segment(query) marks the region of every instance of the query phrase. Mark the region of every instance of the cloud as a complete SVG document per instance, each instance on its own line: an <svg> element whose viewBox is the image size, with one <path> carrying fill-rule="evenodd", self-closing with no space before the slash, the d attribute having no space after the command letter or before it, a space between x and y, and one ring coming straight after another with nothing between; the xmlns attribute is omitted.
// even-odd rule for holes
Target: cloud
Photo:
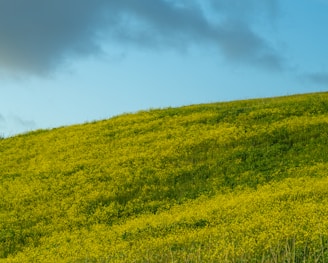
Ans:
<svg viewBox="0 0 328 263"><path fill-rule="evenodd" d="M36 122L32 120L27 120L17 115L13 115L5 116L1 114L0 115L0 137L3 136L7 136L12 135L12 131L14 130L17 132L22 132L35 129L37 126Z"/></svg>
<svg viewBox="0 0 328 263"><path fill-rule="evenodd" d="M223 18L229 19L242 20L247 21L247 23L255 21L261 19L268 20L266 19L274 20L277 16L279 12L279 4L277 0L246 0L242 1L238 0L210 0L211 6L219 12Z"/></svg>
<svg viewBox="0 0 328 263"><path fill-rule="evenodd" d="M315 84L321 85L328 86L328 72L315 72L317 73L313 73L305 75L305 78L309 81Z"/></svg>
<svg viewBox="0 0 328 263"><path fill-rule="evenodd" d="M24 129L31 129L29 130L36 128L36 126L37 126L35 121L31 120L26 120L18 116L14 115L13 117L12 115L12 120L15 125L16 126L20 127Z"/></svg>
<svg viewBox="0 0 328 263"><path fill-rule="evenodd" d="M117 43L121 46L130 45L137 47L157 49L173 48L179 50L185 50L194 45L211 45L217 47L221 53L228 61L240 63L252 64L272 70L282 68L283 60L279 53L271 44L252 29L252 25L255 16L270 20L275 16L277 5L275 0L205 0L201 1L193 0L125 0L116 1L112 0L58 0L54 1L34 0L0 0L0 70L5 71L42 75L53 71L65 63L79 56L97 55L102 53L102 44L106 41ZM211 11L212 16L222 18L216 21L208 17ZM210 9L204 9L204 2Z"/></svg>
<svg viewBox="0 0 328 263"><path fill-rule="evenodd" d="M284 60L282 56L262 38L253 31L248 27L238 21L229 21L224 24L221 29L219 33L218 40L218 44L224 55L229 61L245 63L272 70L281 70L284 66Z"/></svg>
<svg viewBox="0 0 328 263"><path fill-rule="evenodd" d="M1 0L0 5L0 64L1 68L11 71L20 71L41 74L45 73L53 69L70 55L90 54L99 52L99 46L97 46L95 37L97 29L101 27L101 17L102 1L78 0L58 0L54 1L32 0L27 1L19 0Z"/></svg>
<svg viewBox="0 0 328 263"><path fill-rule="evenodd" d="M4 130L6 125L6 121L5 117L1 114L0 115L0 139L1 139L3 138L5 134Z"/></svg>

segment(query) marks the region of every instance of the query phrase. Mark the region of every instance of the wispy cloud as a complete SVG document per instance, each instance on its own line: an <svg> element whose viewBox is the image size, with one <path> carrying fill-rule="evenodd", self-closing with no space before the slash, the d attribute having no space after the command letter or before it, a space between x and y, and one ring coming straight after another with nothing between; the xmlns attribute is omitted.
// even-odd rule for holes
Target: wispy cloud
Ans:
<svg viewBox="0 0 328 263"><path fill-rule="evenodd" d="M17 133L31 130L36 129L37 125L36 121L31 120L27 120L17 115L13 115L5 116L2 114L0 114L0 137L3 136L10 136Z"/></svg>
<svg viewBox="0 0 328 263"><path fill-rule="evenodd" d="M6 122L5 121L5 120L4 116L0 114L0 123Z"/></svg>
<svg viewBox="0 0 328 263"><path fill-rule="evenodd" d="M236 62L240 63L240 62L253 65L267 69L274 70L281 70L284 66L284 60L282 56L262 38L253 31L248 27L241 23L237 21L228 21L222 27L217 41L225 57L230 61Z"/></svg>
<svg viewBox="0 0 328 263"><path fill-rule="evenodd" d="M1 113L0 115L0 139L2 139L5 135L4 129L5 127L5 123L6 121L3 115Z"/></svg>
<svg viewBox="0 0 328 263"><path fill-rule="evenodd" d="M315 72L317 73L313 73L305 75L305 78L309 81L315 84L327 86L328 88L328 72Z"/></svg>
<svg viewBox="0 0 328 263"><path fill-rule="evenodd" d="M16 115L14 116L12 116L12 120L15 125L27 130L30 130L36 128L36 126L37 126L35 121L31 120L27 120L20 117Z"/></svg>
<svg viewBox="0 0 328 263"><path fill-rule="evenodd" d="M266 20L268 19L272 21L276 19L279 13L279 2L276 0L247 0L243 1L237 0L210 0L210 3L213 8L220 13L223 18L228 19L243 20L249 23L253 22L256 20L262 19Z"/></svg>
<svg viewBox="0 0 328 263"><path fill-rule="evenodd" d="M171 48L183 51L192 45L211 45L217 47L225 58L230 62L245 63L269 69L280 69L283 64L283 59L277 50L264 38L252 29L252 23L254 19L253 14L264 19L272 19L276 13L277 5L275 0L206 0L202 1L192 0L122 0L118 1L100 0L58 0L54 1L34 0L25 1L15 0L1 0L0 5L0 69L7 71L37 74L47 74L76 56L85 56L98 54L102 52L101 46L104 41L112 41L124 45L147 48ZM210 19L201 2L206 3L212 13L221 19L214 21Z"/></svg>

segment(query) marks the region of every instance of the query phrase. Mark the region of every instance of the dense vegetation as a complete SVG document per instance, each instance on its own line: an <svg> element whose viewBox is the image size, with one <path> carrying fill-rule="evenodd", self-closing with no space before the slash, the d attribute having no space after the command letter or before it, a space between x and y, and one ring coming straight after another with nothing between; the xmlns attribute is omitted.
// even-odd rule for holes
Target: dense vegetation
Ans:
<svg viewBox="0 0 328 263"><path fill-rule="evenodd" d="M41 130L0 140L0 262L323 262L328 259L328 92L284 97L188 106L184 107L153 110L118 116L107 120L51 130Z"/></svg>

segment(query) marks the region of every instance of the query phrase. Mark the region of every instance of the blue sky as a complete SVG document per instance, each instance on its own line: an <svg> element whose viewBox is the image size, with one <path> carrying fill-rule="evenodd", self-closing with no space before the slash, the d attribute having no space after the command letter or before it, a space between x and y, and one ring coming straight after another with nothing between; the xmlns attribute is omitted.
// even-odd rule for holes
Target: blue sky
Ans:
<svg viewBox="0 0 328 263"><path fill-rule="evenodd" d="M327 32L328 18L328 0L48 0L0 0L0 136L9 136L37 129L44 129L103 119L128 112L193 104L324 91L328 91L328 36Z"/></svg>

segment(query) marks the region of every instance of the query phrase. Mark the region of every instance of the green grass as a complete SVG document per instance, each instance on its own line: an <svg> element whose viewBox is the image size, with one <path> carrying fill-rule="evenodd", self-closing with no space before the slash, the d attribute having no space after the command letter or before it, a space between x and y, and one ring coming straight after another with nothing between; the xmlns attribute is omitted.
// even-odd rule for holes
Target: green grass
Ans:
<svg viewBox="0 0 328 263"><path fill-rule="evenodd" d="M0 262L328 262L328 92L284 97L195 105L177 108L158 109L123 115L106 120L50 130L40 130L9 138L1 138L0 144Z"/></svg>

